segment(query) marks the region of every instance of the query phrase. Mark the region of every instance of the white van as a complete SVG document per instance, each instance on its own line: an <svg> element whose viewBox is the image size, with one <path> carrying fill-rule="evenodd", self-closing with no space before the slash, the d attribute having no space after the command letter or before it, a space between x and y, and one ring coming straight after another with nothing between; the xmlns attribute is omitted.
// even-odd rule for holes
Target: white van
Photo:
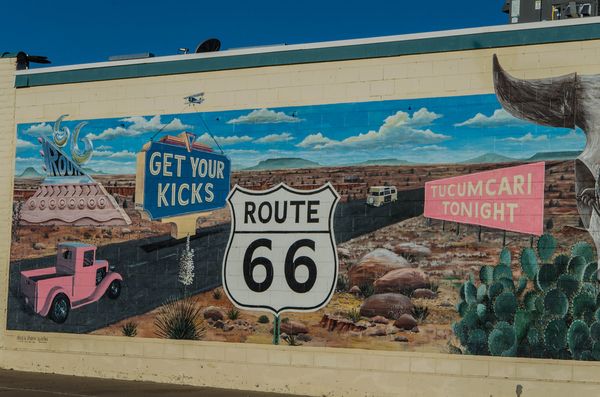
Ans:
<svg viewBox="0 0 600 397"><path fill-rule="evenodd" d="M373 186L369 188L369 192L366 201L367 205L378 207L388 203L397 201L397 190L395 186Z"/></svg>

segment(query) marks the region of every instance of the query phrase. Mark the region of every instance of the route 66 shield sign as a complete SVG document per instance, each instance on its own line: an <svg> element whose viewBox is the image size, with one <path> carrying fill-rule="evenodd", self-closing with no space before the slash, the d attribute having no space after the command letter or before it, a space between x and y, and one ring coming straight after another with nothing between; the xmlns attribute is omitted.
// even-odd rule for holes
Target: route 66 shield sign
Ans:
<svg viewBox="0 0 600 397"><path fill-rule="evenodd" d="M264 191L247 190L236 185L231 191L227 199L230 207L232 227L223 265L223 287L230 300L240 309L269 311L276 315L285 311L314 311L326 305L333 295L338 273L338 260L333 231L333 216L340 197L329 182L320 188L313 190L298 190L282 184Z"/></svg>

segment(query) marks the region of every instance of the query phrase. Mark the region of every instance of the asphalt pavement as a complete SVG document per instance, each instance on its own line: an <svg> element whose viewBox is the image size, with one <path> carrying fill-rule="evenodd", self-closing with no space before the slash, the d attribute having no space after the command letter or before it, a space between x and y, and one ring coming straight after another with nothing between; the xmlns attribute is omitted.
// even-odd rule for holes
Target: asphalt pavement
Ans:
<svg viewBox="0 0 600 397"><path fill-rule="evenodd" d="M172 396L179 397L190 397L194 396L209 397L274 397L293 396L289 394L270 393L187 386L174 385L149 382L128 381L46 374L24 372L0 369L0 397L94 397L98 396L105 397L144 397L153 396L168 397Z"/></svg>
<svg viewBox="0 0 600 397"><path fill-rule="evenodd" d="M87 333L119 321L151 310L165 303L169 298L180 297L182 292L178 281L179 259L185 246L185 239L175 240L166 235L133 240L98 247L96 257L108 261L124 279L120 298L113 300L104 297L98 301L70 312L66 323L59 324L33 313L26 308L19 293L20 271L55 266L55 256L15 261L10 264L7 329L14 330L78 333ZM379 207L366 206L364 199L340 203L334 215L334 225L335 239L338 244L423 213L424 188L398 192L398 201ZM221 285L221 271L223 258L230 232L230 224L223 224L200 230L191 238L190 245L195 251L195 275L193 284L186 291L193 294L209 290Z"/></svg>

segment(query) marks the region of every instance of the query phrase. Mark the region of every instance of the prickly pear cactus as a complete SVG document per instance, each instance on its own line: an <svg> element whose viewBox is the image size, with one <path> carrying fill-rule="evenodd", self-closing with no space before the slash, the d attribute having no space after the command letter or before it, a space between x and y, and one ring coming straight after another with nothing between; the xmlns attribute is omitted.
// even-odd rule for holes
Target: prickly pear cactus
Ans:
<svg viewBox="0 0 600 397"><path fill-rule="evenodd" d="M553 236L546 234L537 239L536 249L524 248L517 259L518 264L514 267L510 250L506 246L500 252L498 266L485 265L480 268L478 281L472 274L459 290L460 300L456 307L462 319L452 325L453 332L461 344L461 352L467 354L587 360L600 360L600 285L597 280L598 271L593 247L585 242L577 242L568 253L556 254L557 242ZM521 276L513 274L512 268L520 269Z"/></svg>
<svg viewBox="0 0 600 397"><path fill-rule="evenodd" d="M544 234L538 239L537 246L538 255L541 260L545 262L551 259L553 255L556 248L556 241L554 237L549 234Z"/></svg>

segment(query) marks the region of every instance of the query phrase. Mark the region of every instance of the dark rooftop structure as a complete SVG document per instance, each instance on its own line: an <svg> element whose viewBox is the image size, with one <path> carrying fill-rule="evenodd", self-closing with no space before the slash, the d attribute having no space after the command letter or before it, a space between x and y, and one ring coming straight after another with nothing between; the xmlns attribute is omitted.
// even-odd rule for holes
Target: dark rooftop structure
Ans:
<svg viewBox="0 0 600 397"><path fill-rule="evenodd" d="M506 0L501 10L509 15L509 23L521 23L530 22L547 21L576 18L581 18L595 16L599 16L598 0Z"/></svg>

